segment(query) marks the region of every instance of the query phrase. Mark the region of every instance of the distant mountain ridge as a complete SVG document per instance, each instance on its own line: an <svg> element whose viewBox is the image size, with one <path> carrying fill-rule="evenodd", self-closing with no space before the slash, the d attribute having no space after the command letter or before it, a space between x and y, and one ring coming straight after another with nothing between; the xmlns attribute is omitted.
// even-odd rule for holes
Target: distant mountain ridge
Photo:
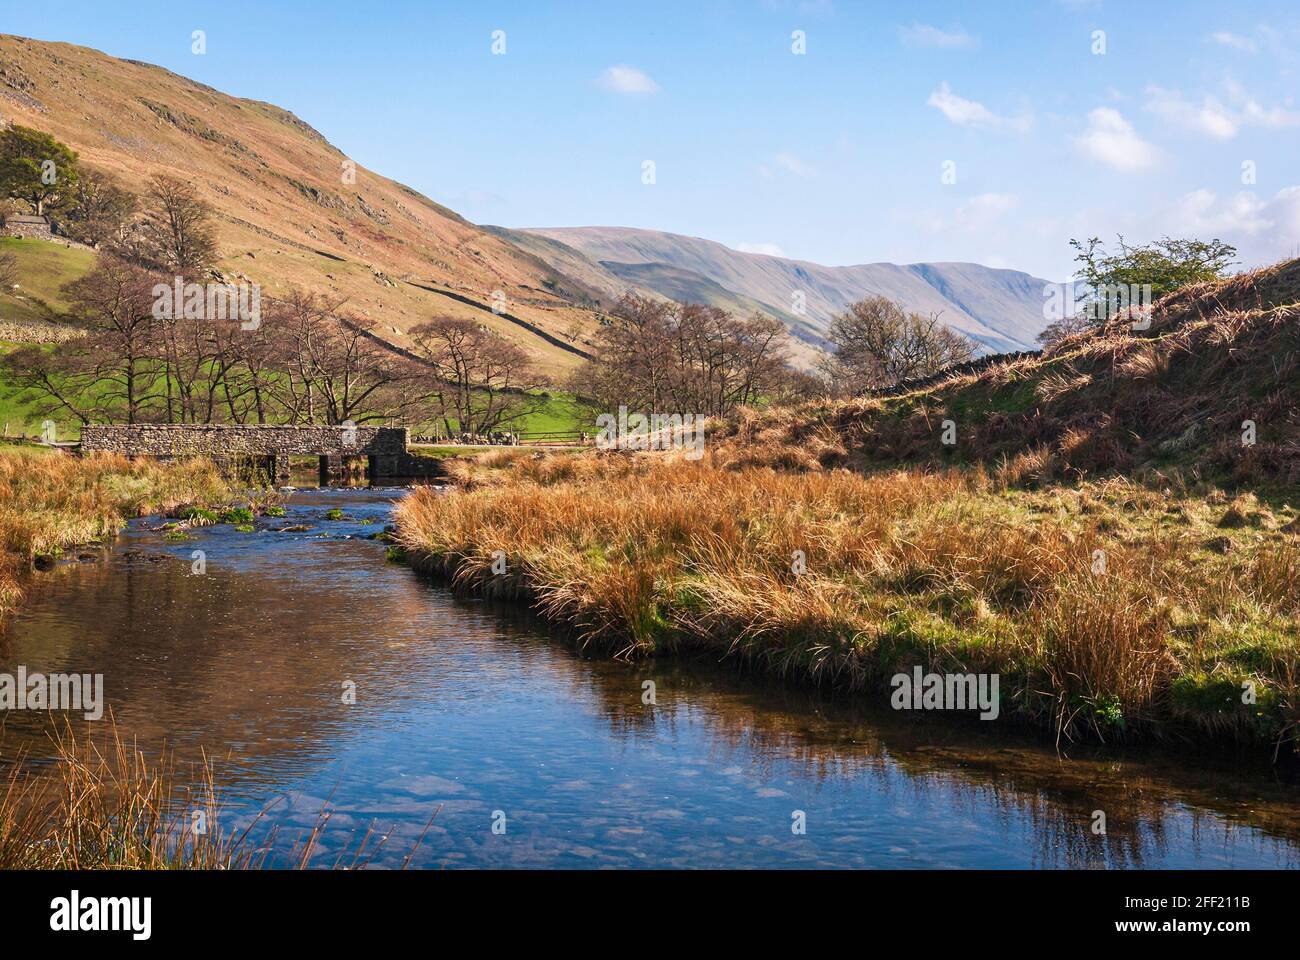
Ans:
<svg viewBox="0 0 1300 960"><path fill-rule="evenodd" d="M990 353L1035 349L1035 337L1045 327L1043 290L1050 282L1020 271L992 268L973 263L947 262L907 264L879 263L834 267L769 255L739 252L714 241L657 231L617 227L576 227L572 228L530 228L508 231L511 236L530 235L542 238L586 256L604 272L635 286L678 299L685 297L713 303L716 298L757 305L787 323L795 337L811 346L825 346L824 335L831 317L849 303L873 295L885 296L921 313L937 313L945 323L972 338ZM804 313L797 311L796 293L803 294ZM529 251L550 261L544 248Z"/></svg>

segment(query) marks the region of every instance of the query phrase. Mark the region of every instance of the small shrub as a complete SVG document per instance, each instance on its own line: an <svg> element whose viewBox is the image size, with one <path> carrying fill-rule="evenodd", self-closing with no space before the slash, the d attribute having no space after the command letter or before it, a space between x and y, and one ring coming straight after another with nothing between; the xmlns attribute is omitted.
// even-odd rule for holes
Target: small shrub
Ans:
<svg viewBox="0 0 1300 960"><path fill-rule="evenodd" d="M219 517L215 512L200 507L190 506L181 510L179 514L180 519L187 522L188 526L193 527L213 525L219 523Z"/></svg>

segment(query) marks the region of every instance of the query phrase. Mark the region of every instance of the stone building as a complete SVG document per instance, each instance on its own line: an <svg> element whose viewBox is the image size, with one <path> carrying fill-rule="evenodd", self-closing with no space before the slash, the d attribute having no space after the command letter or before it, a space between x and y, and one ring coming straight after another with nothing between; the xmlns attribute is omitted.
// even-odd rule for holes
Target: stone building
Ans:
<svg viewBox="0 0 1300 960"><path fill-rule="evenodd" d="M5 218L4 225L4 235L9 237L32 238L48 240L53 239L53 232L49 219L43 216L25 215L10 215Z"/></svg>

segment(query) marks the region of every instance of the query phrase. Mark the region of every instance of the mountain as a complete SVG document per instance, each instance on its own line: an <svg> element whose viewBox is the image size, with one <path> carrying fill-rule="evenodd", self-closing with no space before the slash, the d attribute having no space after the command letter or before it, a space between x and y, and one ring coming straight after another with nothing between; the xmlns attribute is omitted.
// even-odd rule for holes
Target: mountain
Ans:
<svg viewBox="0 0 1300 960"><path fill-rule="evenodd" d="M401 346L409 328L438 313L473 317L523 346L543 368L558 374L581 362L581 332L593 326L596 318L582 284L561 275L543 259L478 226L414 190L352 162L311 125L276 105L232 96L150 64L118 59L89 48L0 34L0 114L6 120L47 131L76 150L82 162L117 175L129 188L142 193L151 174L165 172L188 179L216 210L220 270L229 277L259 282L268 295L292 285L346 297L351 310L378 321L380 334ZM496 290L506 295L506 316L490 310Z"/></svg>
<svg viewBox="0 0 1300 960"><path fill-rule="evenodd" d="M657 231L614 227L581 227L573 228L533 228L509 232L546 238L587 256L607 272L672 298L683 290L708 303L719 287L732 298L759 304L764 310L786 321L798 339L819 347L830 318L848 303L872 295L881 295L922 313L938 313L943 321L993 352L1033 349L1036 335L1045 327L1043 287L1049 282L1022 272L984 267L978 264L944 262L903 265L880 263L834 267L768 255L739 252L713 241ZM805 295L805 313L798 316L793 303L797 291Z"/></svg>

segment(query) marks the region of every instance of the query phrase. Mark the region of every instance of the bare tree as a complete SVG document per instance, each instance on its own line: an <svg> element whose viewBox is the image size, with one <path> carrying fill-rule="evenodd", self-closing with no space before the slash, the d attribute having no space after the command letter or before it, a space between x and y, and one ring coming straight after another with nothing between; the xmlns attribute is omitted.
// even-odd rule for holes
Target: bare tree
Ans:
<svg viewBox="0 0 1300 960"><path fill-rule="evenodd" d="M823 371L839 392L855 393L893 385L912 378L929 376L948 366L972 359L976 346L973 342L940 322L938 316L905 311L900 305L883 297L871 297L851 304L830 322L827 337L836 351L823 362Z"/></svg>
<svg viewBox="0 0 1300 960"><path fill-rule="evenodd" d="M237 321L226 321L214 325L212 365L222 394L222 400L230 420L237 423L265 423L276 410L273 389L276 381L285 375L276 365L278 355L275 340L279 332L276 327L265 322L250 331Z"/></svg>
<svg viewBox="0 0 1300 960"><path fill-rule="evenodd" d="M585 364L573 375L571 385L575 392L587 393L608 410L624 404L633 410L667 412L668 383L673 374L672 347L672 315L677 306L664 300L630 294L624 296L600 325L594 335L595 359Z"/></svg>
<svg viewBox="0 0 1300 960"><path fill-rule="evenodd" d="M158 278L147 270L114 257L100 257L93 271L64 288L73 311L90 330L84 344L77 347L80 366L74 379L82 380L83 389L99 398L92 408L97 416L134 423L148 418L149 408L160 398L159 383L167 379L157 349L152 290Z"/></svg>
<svg viewBox="0 0 1300 960"><path fill-rule="evenodd" d="M53 351L38 345L21 347L1 357L0 361L9 379L19 388L19 396L32 404L33 411L40 416L69 416L83 423L90 423L99 412L95 406L98 399L87 387L95 380L91 345L86 340L75 340L60 345Z"/></svg>
<svg viewBox="0 0 1300 960"><path fill-rule="evenodd" d="M771 402L775 405L788 405L826 398L829 394L829 385L824 378L813 373L791 367L785 367L776 378L769 395Z"/></svg>
<svg viewBox="0 0 1300 960"><path fill-rule="evenodd" d="M527 354L498 334L471 320L444 316L435 318L410 331L416 354L426 365L420 376L421 390L426 409L442 421L445 432L449 435L456 431L482 435L509 423L543 404L546 399L533 392L542 383Z"/></svg>
<svg viewBox="0 0 1300 960"><path fill-rule="evenodd" d="M619 302L595 335L596 360L585 365L574 378L574 387L611 409L621 405L642 412L687 412L710 416L725 414L741 405L755 403L766 396L785 373L787 333L783 324L760 313L744 320L716 307L627 295Z"/></svg>
<svg viewBox="0 0 1300 960"><path fill-rule="evenodd" d="M0 288L11 289L17 278L17 259L14 254L7 252L0 252Z"/></svg>
<svg viewBox="0 0 1300 960"><path fill-rule="evenodd" d="M401 414L413 402L408 390L414 374L413 365L372 336L373 322L341 313L345 302L295 290L263 311L269 318L276 347L273 364L283 375L266 378L263 386L274 394L291 422L358 423L387 419Z"/></svg>
<svg viewBox="0 0 1300 960"><path fill-rule="evenodd" d="M148 218L144 227L148 251L158 266L187 275L198 274L212 265L216 258L216 248L211 222L211 206L201 198L190 184L171 175L159 174L151 178L149 190L146 195Z"/></svg>
<svg viewBox="0 0 1300 960"><path fill-rule="evenodd" d="M1060 318L1048 324L1037 336L1037 341L1049 350L1057 344L1077 334L1096 327L1096 322L1085 309L1071 315Z"/></svg>

